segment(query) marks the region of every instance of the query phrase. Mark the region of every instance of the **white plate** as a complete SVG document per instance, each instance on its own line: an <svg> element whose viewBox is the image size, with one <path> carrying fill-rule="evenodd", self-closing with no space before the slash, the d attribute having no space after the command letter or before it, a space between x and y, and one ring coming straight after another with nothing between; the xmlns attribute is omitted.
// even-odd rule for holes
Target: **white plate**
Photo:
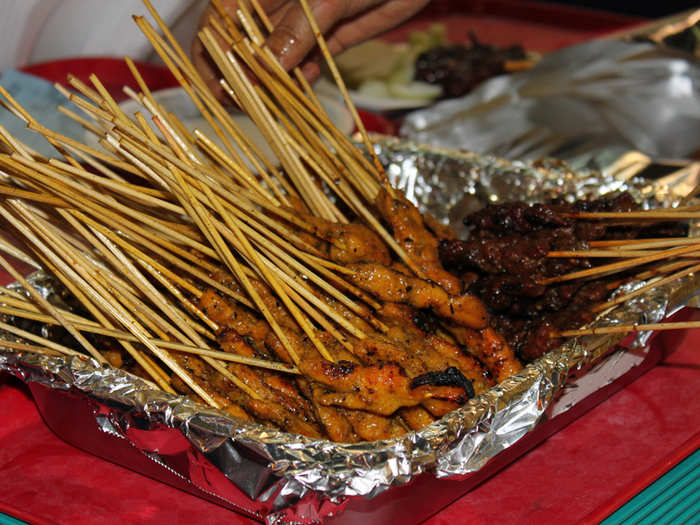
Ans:
<svg viewBox="0 0 700 525"><path fill-rule="evenodd" d="M432 104L435 100L419 100L403 99L395 97L379 97L367 95L349 89L348 93L356 106L363 109L380 112L383 111L393 111L415 109L426 107Z"/></svg>
<svg viewBox="0 0 700 525"><path fill-rule="evenodd" d="M153 95L156 101L162 105L166 111L171 112L179 119L188 130L198 129L224 150L223 145L208 122L203 117L183 88L175 87L154 92ZM340 101L340 93L325 90L316 94L335 126L346 135L351 134L354 128L354 124L351 114ZM250 137L253 141L268 158L275 160L275 156L260 132L251 120L241 112L231 110L230 114L243 133ZM120 107L129 117L138 111L148 112L134 100L130 99L121 103ZM86 132L86 144L99 147L94 134ZM153 126L156 133L160 135L159 131Z"/></svg>
<svg viewBox="0 0 700 525"><path fill-rule="evenodd" d="M352 102L359 108L375 112L403 110L420 108L428 106L434 102L434 100L419 100L405 99L394 97L381 97L371 96L352 90L347 90ZM338 91L334 84L328 78L322 77L315 83L314 89L319 93L324 93L327 97L331 93Z"/></svg>

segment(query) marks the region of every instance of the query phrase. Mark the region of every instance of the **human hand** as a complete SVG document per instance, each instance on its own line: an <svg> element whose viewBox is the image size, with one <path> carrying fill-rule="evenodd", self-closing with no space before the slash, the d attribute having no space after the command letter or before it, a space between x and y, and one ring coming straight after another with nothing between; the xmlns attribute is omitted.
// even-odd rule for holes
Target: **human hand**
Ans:
<svg viewBox="0 0 700 525"><path fill-rule="evenodd" d="M430 0L309 0L311 10L332 54L338 54L348 47L375 36L403 22L428 4ZM258 0L274 27L267 40L267 44L285 69L289 70L303 62L302 71L308 80L314 80L320 73L320 66L313 60L306 60L317 42L299 0ZM195 37L192 48L193 62L215 94L221 98L222 90L218 82L219 75L199 39ZM236 21L237 0L220 0L221 7ZM210 16L218 16L213 6L209 4L200 21L200 29L209 25Z"/></svg>

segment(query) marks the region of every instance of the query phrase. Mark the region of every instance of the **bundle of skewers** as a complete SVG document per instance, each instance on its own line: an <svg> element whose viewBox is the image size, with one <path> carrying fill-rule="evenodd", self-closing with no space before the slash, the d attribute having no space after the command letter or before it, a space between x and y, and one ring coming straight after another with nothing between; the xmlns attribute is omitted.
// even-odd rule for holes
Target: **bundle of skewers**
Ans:
<svg viewBox="0 0 700 525"><path fill-rule="evenodd" d="M0 249L50 273L70 293L71 309L52 305L1 256L0 263L24 288L27 295L3 288L0 314L60 327L71 337L66 345L3 321L0 328L24 340L2 342L2 347L22 351L88 356L140 375L167 392L185 394L243 420L255 420L289 432L348 443L389 438L424 427L522 369L523 363L496 325L490 308L456 275L444 269L440 242L453 242L450 230L417 210L389 181L335 68L305 0L301 2L362 137L364 152L333 126L299 69L287 74L263 43L271 25L257 1L241 2L234 21L222 8L198 36L221 72L221 87L260 129L275 156L269 158L241 130L213 94L150 3L144 0L160 32L142 17L134 20L215 132L216 138L186 127L158 103L131 60L125 60L140 90L124 89L144 110L127 116L94 75L89 86L70 76L67 81L80 96L56 85L78 109L58 108L97 136L103 149L95 149L46 128L1 88L2 105L46 138L63 158L44 158L1 129L0 218L21 246L2 244ZM671 279L697 270L697 246L689 238L594 245L580 253L547 252L546 257L621 257L624 261L555 277L557 281L586 278L659 261L636 278ZM643 213L643 220L659 220L652 213L673 213L673 221L690 217L688 209ZM638 220L628 212L618 212L613 221Z"/></svg>

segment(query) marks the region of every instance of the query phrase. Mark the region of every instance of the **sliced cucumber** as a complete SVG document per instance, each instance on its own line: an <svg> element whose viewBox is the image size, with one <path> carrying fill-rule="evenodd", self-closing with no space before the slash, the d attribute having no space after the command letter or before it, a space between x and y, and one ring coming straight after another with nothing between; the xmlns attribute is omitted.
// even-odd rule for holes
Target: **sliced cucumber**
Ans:
<svg viewBox="0 0 700 525"><path fill-rule="evenodd" d="M443 89L439 86L419 81L415 81L408 83L390 83L387 85L389 94L395 97L405 99L427 101L433 100L441 95Z"/></svg>
<svg viewBox="0 0 700 525"><path fill-rule="evenodd" d="M378 80L366 80L360 84L356 92L365 96L381 98L386 98L390 96L388 86L386 82Z"/></svg>

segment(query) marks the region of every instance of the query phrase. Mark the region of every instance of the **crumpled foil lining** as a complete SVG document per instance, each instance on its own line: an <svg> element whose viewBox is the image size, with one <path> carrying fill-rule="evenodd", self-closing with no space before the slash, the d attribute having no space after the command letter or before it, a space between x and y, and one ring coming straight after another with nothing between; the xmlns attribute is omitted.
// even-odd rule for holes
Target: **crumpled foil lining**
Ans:
<svg viewBox="0 0 700 525"><path fill-rule="evenodd" d="M431 471L438 477L461 476L473 472L534 428L573 370L581 369L602 357L623 338L619 335L588 336L571 341L527 366L524 370L422 430L389 440L368 443L342 444L316 440L271 430L260 425L236 421L223 413L157 389L148 382L85 357L66 358L11 351L0 351L0 371L6 370L29 382L35 381L55 389L78 391L111 405L111 416L97 420L105 432L127 437L133 414L139 414L139 429L158 428L163 425L181 430L188 440L255 503L264 502L269 523L297 522L308 523L340 510L351 496L372 497L394 486L405 484L422 472ZM662 189L642 180L618 180L597 172L574 172L558 161L534 165L423 146L395 139L379 139L375 148L387 167L388 174L420 206L440 220L458 225L466 213L489 202L517 199L539 201L560 195L569 199L627 190L646 205L668 205L675 199L672 180ZM700 278L691 276L635 298L597 321L596 325L659 321L683 305L700 287ZM39 273L31 278L47 296L54 289L51 281ZM655 195L665 195L666 201L651 203ZM149 433L141 434L136 446L142 446ZM252 453L257 461L242 461Z"/></svg>

